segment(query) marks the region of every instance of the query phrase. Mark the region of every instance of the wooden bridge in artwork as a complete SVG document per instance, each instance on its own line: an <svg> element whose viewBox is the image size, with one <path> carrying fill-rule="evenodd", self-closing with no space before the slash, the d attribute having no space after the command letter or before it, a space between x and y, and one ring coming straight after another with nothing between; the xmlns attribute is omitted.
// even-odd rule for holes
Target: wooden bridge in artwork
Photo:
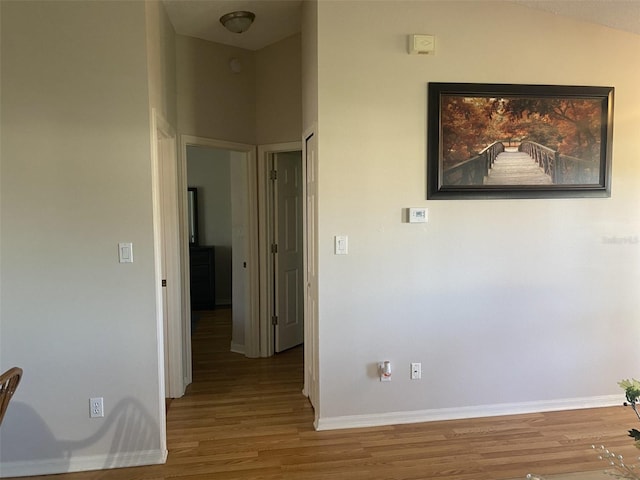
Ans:
<svg viewBox="0 0 640 480"><path fill-rule="evenodd" d="M590 184L598 182L599 169L596 162L588 161L562 154L548 147L534 142L524 141L517 146L506 146L504 141L497 141L482 150L478 155L444 170L443 175L443 185L512 185Z"/></svg>

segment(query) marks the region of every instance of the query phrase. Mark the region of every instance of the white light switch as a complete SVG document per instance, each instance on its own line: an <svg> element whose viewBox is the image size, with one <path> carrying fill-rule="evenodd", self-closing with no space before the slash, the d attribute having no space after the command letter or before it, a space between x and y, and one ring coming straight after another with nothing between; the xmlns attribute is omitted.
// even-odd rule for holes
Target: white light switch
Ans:
<svg viewBox="0 0 640 480"><path fill-rule="evenodd" d="M132 243L118 243L119 255L119 263L133 263L133 254Z"/></svg>
<svg viewBox="0 0 640 480"><path fill-rule="evenodd" d="M335 250L334 250L336 255L344 255L348 254L348 236L344 235L336 235L334 238L335 243L334 246Z"/></svg>

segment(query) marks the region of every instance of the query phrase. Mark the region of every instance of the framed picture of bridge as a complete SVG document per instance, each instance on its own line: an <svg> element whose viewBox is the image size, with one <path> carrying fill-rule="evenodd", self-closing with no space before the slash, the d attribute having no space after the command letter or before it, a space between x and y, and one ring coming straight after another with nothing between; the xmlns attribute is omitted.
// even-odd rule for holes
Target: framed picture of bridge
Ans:
<svg viewBox="0 0 640 480"><path fill-rule="evenodd" d="M505 84L428 83L428 98L427 199L609 197L610 193L614 87Z"/></svg>

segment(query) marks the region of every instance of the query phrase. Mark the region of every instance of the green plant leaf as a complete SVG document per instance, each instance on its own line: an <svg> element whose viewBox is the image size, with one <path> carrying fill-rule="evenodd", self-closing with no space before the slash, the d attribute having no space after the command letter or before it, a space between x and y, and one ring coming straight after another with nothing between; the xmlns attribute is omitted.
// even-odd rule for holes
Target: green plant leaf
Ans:
<svg viewBox="0 0 640 480"><path fill-rule="evenodd" d="M630 379L626 379L619 382L618 381L618 385L625 390L625 395L627 400L631 403L636 403L640 396L640 381L634 379L628 380Z"/></svg>
<svg viewBox="0 0 640 480"><path fill-rule="evenodd" d="M640 431L636 429L632 429L628 431L628 436L632 437L634 440L639 441L640 441Z"/></svg>

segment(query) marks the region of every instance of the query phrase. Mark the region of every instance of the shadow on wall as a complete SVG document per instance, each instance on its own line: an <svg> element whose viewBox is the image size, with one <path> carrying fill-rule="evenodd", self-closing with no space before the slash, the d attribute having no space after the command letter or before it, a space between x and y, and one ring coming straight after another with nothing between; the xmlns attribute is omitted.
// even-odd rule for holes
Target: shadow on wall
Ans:
<svg viewBox="0 0 640 480"><path fill-rule="evenodd" d="M2 474L7 468L23 466L35 463L40 464L44 469L55 469L55 473L67 472L74 458L74 452L87 448L108 436L112 438L111 445L104 461L103 469L119 467L134 466L149 463L144 461L152 451L158 451L160 443L160 431L153 418L138 400L131 398L125 398L118 403L104 419L99 429L91 436L83 440L73 441L56 439L44 419L30 406L19 402L11 403L0 432L0 461L4 466ZM29 451L18 446L30 444ZM41 473L53 473L50 471Z"/></svg>

